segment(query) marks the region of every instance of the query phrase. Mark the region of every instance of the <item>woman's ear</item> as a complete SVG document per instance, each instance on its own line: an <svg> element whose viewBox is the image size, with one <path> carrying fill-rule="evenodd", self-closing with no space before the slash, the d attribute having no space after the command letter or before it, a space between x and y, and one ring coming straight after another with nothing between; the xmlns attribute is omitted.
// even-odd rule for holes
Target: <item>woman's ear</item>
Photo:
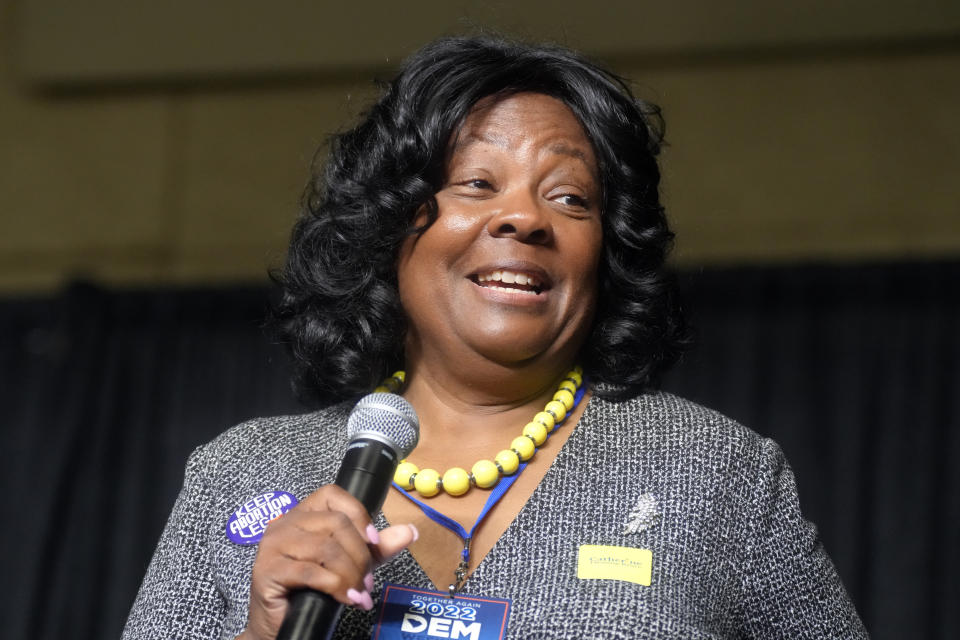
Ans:
<svg viewBox="0 0 960 640"><path fill-rule="evenodd" d="M414 214L408 231L410 235L418 237L428 229L436 220L439 215L439 210L435 195L431 195L430 198L419 207Z"/></svg>

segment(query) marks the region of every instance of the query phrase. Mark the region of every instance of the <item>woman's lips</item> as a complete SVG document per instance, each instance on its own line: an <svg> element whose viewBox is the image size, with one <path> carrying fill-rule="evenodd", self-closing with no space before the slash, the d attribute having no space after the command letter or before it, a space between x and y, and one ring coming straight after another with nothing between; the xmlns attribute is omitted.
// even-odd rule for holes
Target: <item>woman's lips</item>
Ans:
<svg viewBox="0 0 960 640"><path fill-rule="evenodd" d="M517 307L539 307L546 304L551 294L547 291L542 290L538 292L527 288L520 288L516 286L504 287L490 282L480 283L473 281L474 289L482 299L493 303Z"/></svg>
<svg viewBox="0 0 960 640"><path fill-rule="evenodd" d="M543 284L537 276L508 270L496 270L489 273L476 275L471 278L478 286L490 289L526 293L538 296L543 290Z"/></svg>
<svg viewBox="0 0 960 640"><path fill-rule="evenodd" d="M473 275L469 278L482 298L494 303L515 306L535 307L545 304L549 297L549 287L545 286L543 280L536 274L515 270L501 269L483 271Z"/></svg>
<svg viewBox="0 0 960 640"><path fill-rule="evenodd" d="M479 269L468 277L474 284L484 289L514 294L520 294L534 297L539 296L550 289L550 279L542 269L534 265L517 264L513 265L497 265Z"/></svg>

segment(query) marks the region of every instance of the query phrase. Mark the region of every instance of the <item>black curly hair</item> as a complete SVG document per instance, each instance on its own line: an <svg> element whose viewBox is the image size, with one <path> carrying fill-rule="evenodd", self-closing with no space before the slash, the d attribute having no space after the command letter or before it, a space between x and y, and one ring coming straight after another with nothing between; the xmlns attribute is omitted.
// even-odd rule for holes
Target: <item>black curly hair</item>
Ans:
<svg viewBox="0 0 960 640"><path fill-rule="evenodd" d="M592 329L581 350L580 361L603 395L626 398L656 384L660 373L676 361L686 344L687 330L676 301L674 280L663 266L673 238L658 197L659 171L656 158L662 143L663 125L658 107L634 97L625 81L569 50L552 46L533 46L491 37L437 39L409 57L356 128L333 137L322 171L316 167L304 194L302 215L294 227L285 266L276 276L282 294L272 313L272 326L294 356L294 386L302 400L326 404L357 397L368 392L392 370L403 367L405 322L397 288L396 261L401 243L411 234L422 233L438 216L434 194L442 188L449 142L475 104L483 98L525 92L543 93L563 101L579 119L596 151L603 190L602 221L604 244L599 270L598 301ZM415 213L425 209L428 222L415 228Z"/></svg>

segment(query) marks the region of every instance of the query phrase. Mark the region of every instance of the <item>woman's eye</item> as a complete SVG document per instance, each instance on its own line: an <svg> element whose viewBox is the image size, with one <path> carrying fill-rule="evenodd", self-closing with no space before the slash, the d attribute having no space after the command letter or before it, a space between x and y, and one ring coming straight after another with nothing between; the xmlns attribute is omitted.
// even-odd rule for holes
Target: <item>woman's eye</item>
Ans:
<svg viewBox="0 0 960 640"><path fill-rule="evenodd" d="M478 189L487 189L491 188L491 184L487 180L481 179L472 179L463 184L467 186Z"/></svg>
<svg viewBox="0 0 960 640"><path fill-rule="evenodd" d="M583 208L587 208L587 202L585 198L574 194L564 194L556 198L556 200L567 206Z"/></svg>

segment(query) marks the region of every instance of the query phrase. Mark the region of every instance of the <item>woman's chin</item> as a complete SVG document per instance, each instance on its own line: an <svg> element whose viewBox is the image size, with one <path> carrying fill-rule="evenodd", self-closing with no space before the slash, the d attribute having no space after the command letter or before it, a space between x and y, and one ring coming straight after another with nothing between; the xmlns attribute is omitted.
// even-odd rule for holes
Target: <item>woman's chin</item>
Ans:
<svg viewBox="0 0 960 640"><path fill-rule="evenodd" d="M551 361L559 358L558 345L552 332L541 331L510 332L506 333L494 332L483 333L473 336L469 343L473 351L485 359L510 368L515 368L534 364L540 361Z"/></svg>
<svg viewBox="0 0 960 640"><path fill-rule="evenodd" d="M530 308L524 309L479 305L462 308L463 313L448 327L453 330L448 337L485 359L512 368L543 364L560 367L567 366L579 350L590 322L590 316L571 318L559 311L554 312L548 307L537 312Z"/></svg>

